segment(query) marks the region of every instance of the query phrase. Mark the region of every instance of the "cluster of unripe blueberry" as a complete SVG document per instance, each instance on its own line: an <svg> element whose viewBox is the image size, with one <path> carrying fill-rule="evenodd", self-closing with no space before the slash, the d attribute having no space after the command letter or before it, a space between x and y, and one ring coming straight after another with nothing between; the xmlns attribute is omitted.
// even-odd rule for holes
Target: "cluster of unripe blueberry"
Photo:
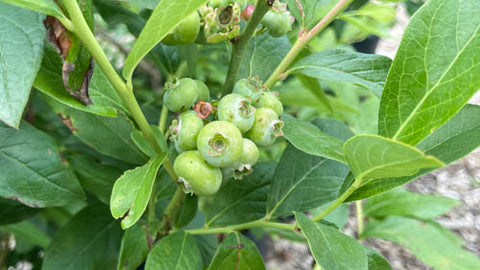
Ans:
<svg viewBox="0 0 480 270"><path fill-rule="evenodd" d="M174 161L174 171L184 185L186 192L192 192L200 196L206 196L214 194L220 187L223 179L242 179L243 175L250 174L259 157L259 151L257 146L268 146L274 143L275 139L282 135L283 122L279 118L283 111L283 107L276 93L263 88L261 82L254 78L239 80L235 85L233 93L225 95L218 101L210 101L209 89L203 82L187 78L183 78L166 84L165 88L164 103L171 112L180 113L177 118L173 120L169 130L170 138L179 154Z"/></svg>
<svg viewBox="0 0 480 270"><path fill-rule="evenodd" d="M248 20L253 12L254 6L248 4L248 0L210 0L207 5L204 5L198 12L194 12L186 18L170 33L161 41L165 44L170 45L187 44L193 42L199 42L216 43L229 40L233 40L240 35L240 23L242 19ZM275 0L270 9L263 18L261 22L263 30L267 30L269 34L274 37L279 37L286 34L289 31L294 20L287 8L286 4ZM203 36L199 38L199 32L203 32Z"/></svg>

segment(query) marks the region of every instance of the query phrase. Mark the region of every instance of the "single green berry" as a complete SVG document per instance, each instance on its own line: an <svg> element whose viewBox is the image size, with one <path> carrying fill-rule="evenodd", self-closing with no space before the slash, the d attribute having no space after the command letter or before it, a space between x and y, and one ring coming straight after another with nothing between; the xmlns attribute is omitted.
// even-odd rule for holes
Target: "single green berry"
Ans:
<svg viewBox="0 0 480 270"><path fill-rule="evenodd" d="M233 93L225 96L219 101L218 106L218 111L217 115L219 120L223 121L227 121L233 124L243 133L249 130L253 126L254 120L254 116L255 108L251 104L249 100L242 96L238 94Z"/></svg>
<svg viewBox="0 0 480 270"><path fill-rule="evenodd" d="M233 93L235 93L243 96L250 99L253 105L257 105L258 102L260 98L260 95L262 91L262 84L258 79L254 78L250 78L248 79L242 79L236 82L233 89Z"/></svg>
<svg viewBox="0 0 480 270"><path fill-rule="evenodd" d="M202 98L208 99L205 90L206 85L201 82L188 78L182 78L166 84L165 86L166 90L163 100L168 109L173 112L182 112L187 110L191 108Z"/></svg>
<svg viewBox="0 0 480 270"><path fill-rule="evenodd" d="M278 98L278 92L263 92L259 98L258 107L269 108L273 110L277 113L278 116L281 116L283 112L283 106L279 99Z"/></svg>
<svg viewBox="0 0 480 270"><path fill-rule="evenodd" d="M221 170L207 163L202 157L198 151L186 151L177 156L174 163L174 170L179 178L179 181L183 182L184 186L184 190L187 194L192 192L200 196L207 196L212 195L217 192L221 185L222 179L222 175Z"/></svg>
<svg viewBox="0 0 480 270"><path fill-rule="evenodd" d="M199 117L195 111L190 110L180 114L177 119L173 120L171 125L169 129L171 135L170 138L174 143L176 150L180 153L185 151L190 150L196 149L197 138L200 131L204 126L203 120Z"/></svg>
<svg viewBox="0 0 480 270"><path fill-rule="evenodd" d="M197 148L205 160L212 165L218 167L226 167L231 166L237 163L241 160L243 147L241 131L234 125L225 121L213 121L205 126L200 132L197 139Z"/></svg>
<svg viewBox="0 0 480 270"><path fill-rule="evenodd" d="M162 41L164 44L172 46L182 44L188 44L196 40L200 30L200 18L199 14L195 11L190 15L180 22L181 23L165 37Z"/></svg>
<svg viewBox="0 0 480 270"><path fill-rule="evenodd" d="M198 97L198 101L201 101L208 102L210 98L210 93L208 88L206 84L203 82L199 80L193 80L195 81L197 85Z"/></svg>
<svg viewBox="0 0 480 270"><path fill-rule="evenodd" d="M283 121L280 121L276 112L271 109L267 108L258 108L255 113L255 121L253 127L246 133L247 137L260 146L268 146L274 143L276 137L283 136L282 128L284 124Z"/></svg>
<svg viewBox="0 0 480 270"><path fill-rule="evenodd" d="M291 28L292 23L292 18L289 11L283 10L279 11L272 9L267 12L263 18L261 22L263 26L267 28L269 35L275 37L279 37L284 35L288 33Z"/></svg>
<svg viewBox="0 0 480 270"><path fill-rule="evenodd" d="M237 180L241 180L244 175L250 175L253 171L253 167L257 162L259 158L259 152L257 147L255 143L249 139L243 138L243 148L242 159L239 163L227 168L224 168L222 171L224 178L228 178L232 177Z"/></svg>

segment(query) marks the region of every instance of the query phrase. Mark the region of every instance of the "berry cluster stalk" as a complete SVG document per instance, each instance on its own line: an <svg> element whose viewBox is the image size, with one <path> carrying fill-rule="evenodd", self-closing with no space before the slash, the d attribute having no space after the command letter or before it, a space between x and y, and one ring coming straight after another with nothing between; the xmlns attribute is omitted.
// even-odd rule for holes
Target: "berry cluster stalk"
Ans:
<svg viewBox="0 0 480 270"><path fill-rule="evenodd" d="M242 61L248 44L258 25L266 13L273 2L272 0L259 0L256 5L251 17L250 17L244 32L240 36L237 41L232 41L232 47L231 58L227 75L224 86L223 93L224 94L231 92L235 83L236 82L240 67Z"/></svg>

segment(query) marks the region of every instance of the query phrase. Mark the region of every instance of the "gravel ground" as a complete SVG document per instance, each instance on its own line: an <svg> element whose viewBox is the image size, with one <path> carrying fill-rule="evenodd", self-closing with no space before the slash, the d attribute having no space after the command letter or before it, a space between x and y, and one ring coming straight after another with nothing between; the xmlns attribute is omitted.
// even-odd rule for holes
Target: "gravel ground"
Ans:
<svg viewBox="0 0 480 270"><path fill-rule="evenodd" d="M462 204L454 208L447 214L437 219L442 225L450 229L466 241L464 248L480 256L480 149L475 151L463 159L409 183L405 186L410 190L418 193L437 194L459 200ZM266 256L267 269L274 270L303 270L312 269L313 259L306 244L296 243L281 239L267 242ZM407 250L398 244L382 240L368 239L365 244L374 248L389 260L394 270L429 270L433 268L427 266L417 259ZM393 59L408 19L404 8L399 8L397 16L397 24L389 31L390 36L379 41L376 53L388 56ZM352 207L351 215L344 232L353 236L356 227L355 212ZM469 102L480 105L480 92Z"/></svg>

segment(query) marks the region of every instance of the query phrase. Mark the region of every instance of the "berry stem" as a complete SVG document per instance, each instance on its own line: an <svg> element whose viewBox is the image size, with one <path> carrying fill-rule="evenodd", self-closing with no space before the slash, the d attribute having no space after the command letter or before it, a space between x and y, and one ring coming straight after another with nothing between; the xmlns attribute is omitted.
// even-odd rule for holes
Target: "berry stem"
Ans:
<svg viewBox="0 0 480 270"><path fill-rule="evenodd" d="M224 85L223 94L226 94L231 92L236 81L239 71L241 62L242 62L247 46L257 27L260 22L269 9L271 0L259 0L256 5L251 17L250 17L248 22L244 31L240 36L237 41L232 41L232 46L231 59L229 65L229 67Z"/></svg>
<svg viewBox="0 0 480 270"><path fill-rule="evenodd" d="M305 34L301 35L296 41L288 53L281 62L265 83L265 86L268 88L272 87L278 80L284 79L284 75L285 71L296 58L301 51L313 38L327 27L342 11L346 9L353 0L340 0L329 12L326 16L309 31ZM304 33L302 30L300 33Z"/></svg>

